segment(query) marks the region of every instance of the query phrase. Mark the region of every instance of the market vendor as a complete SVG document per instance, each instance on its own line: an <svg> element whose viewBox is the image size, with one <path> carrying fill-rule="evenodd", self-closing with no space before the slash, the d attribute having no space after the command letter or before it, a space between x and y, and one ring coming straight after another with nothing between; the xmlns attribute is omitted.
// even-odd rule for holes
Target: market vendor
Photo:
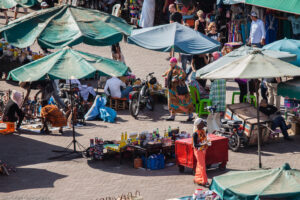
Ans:
<svg viewBox="0 0 300 200"><path fill-rule="evenodd" d="M104 88L104 92L109 96L113 97L114 98L125 98L129 99L129 94L132 90L133 88L130 86L126 86L126 85L123 81L118 78L120 77L113 77L107 80Z"/></svg>
<svg viewBox="0 0 300 200"><path fill-rule="evenodd" d="M24 116L24 115L20 107L22 103L22 97L21 93L17 92L18 91L13 90L11 94L11 98L6 105L4 109L4 113L2 117L2 121L5 122L14 122L18 121L16 130L17 129L19 129L22 123ZM17 115L18 117L18 118L16 117Z"/></svg>
<svg viewBox="0 0 300 200"><path fill-rule="evenodd" d="M193 121L193 115L192 113L194 108L193 107L192 101L189 94L186 84L185 85L186 76L185 72L177 65L177 59L174 57L170 59L170 69L163 74L163 77L167 78L168 96L168 105L170 113L170 116L165 120L170 121L174 121L176 113L183 113L188 115L188 117L187 121Z"/></svg>
<svg viewBox="0 0 300 200"><path fill-rule="evenodd" d="M195 173L195 176L194 183L205 187L209 186L206 172L206 165L205 160L206 150L208 147L207 142L207 138L205 130L203 129L205 125L204 120L200 118L199 118L195 120L194 125L193 142L194 152L197 162Z"/></svg>
<svg viewBox="0 0 300 200"><path fill-rule="evenodd" d="M292 140L289 136L287 130L291 128L291 126L290 125L286 125L286 123L284 119L276 107L272 105L268 105L267 101L264 99L262 99L260 103L260 105L259 110L270 118L272 121L271 129L274 131L279 126L284 137L284 139L289 141Z"/></svg>
<svg viewBox="0 0 300 200"><path fill-rule="evenodd" d="M41 103L42 107L41 111L42 123L42 127L40 131L40 133L44 133L49 134L50 132L47 124L48 122L54 127L59 127L59 133L63 134L63 126L65 126L67 125L67 121L65 116L64 115L59 109L57 106L53 105L48 105L48 101L43 100Z"/></svg>

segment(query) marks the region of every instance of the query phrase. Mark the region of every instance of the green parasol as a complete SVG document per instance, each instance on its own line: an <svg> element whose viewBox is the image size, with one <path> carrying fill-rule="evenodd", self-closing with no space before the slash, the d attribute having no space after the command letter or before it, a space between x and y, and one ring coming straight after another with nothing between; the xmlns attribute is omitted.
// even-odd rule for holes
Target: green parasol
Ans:
<svg viewBox="0 0 300 200"><path fill-rule="evenodd" d="M100 11L67 5L63 5L52 8L45 9L34 12L20 18L11 22L7 25L1 28L0 30L6 41L15 46L20 48L24 48L30 46L37 40L40 46L47 48L61 48L67 46L73 46L83 42L90 45L101 46L106 46L114 44L122 40L123 34L128 35L131 33L132 27L126 23L126 21L122 19Z"/></svg>
<svg viewBox="0 0 300 200"><path fill-rule="evenodd" d="M218 176L213 178L212 183L210 189L216 192L222 199L235 200L248 200L271 199L281 199L300 200L300 171L295 169L290 168L289 164L285 164L280 168L265 170L261 170L245 171L228 173L224 175Z"/></svg>
<svg viewBox="0 0 300 200"><path fill-rule="evenodd" d="M20 67L11 71L8 76L8 80L11 80L23 82L28 82L40 80L51 79L61 79L65 80L72 79L79 79L93 77L97 71L101 76L121 76L125 75L129 68L123 63L110 59L87 53L79 51L73 50L70 48L66 48L61 50L30 63Z"/></svg>

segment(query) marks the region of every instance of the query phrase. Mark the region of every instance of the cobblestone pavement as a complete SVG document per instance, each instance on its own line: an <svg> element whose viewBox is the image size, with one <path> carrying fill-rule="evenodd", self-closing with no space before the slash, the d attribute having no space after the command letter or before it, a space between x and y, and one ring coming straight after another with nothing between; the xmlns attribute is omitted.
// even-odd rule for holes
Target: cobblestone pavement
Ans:
<svg viewBox="0 0 300 200"><path fill-rule="evenodd" d="M171 166L159 171L147 171L140 169L134 169L129 161L119 165L117 158L101 162L92 162L83 158L71 159L49 160L48 158L57 155L51 151L55 149L61 150L72 141L72 132L68 130L62 135L56 133L49 135L43 135L31 133L24 133L4 136L0 134L0 159L17 168L17 172L7 176L0 176L0 200L87 200L110 196L116 196L123 193L133 192L138 189L146 200L159 200L176 197L191 195L196 187L193 183L193 177L190 170L180 175L176 166ZM76 129L78 142L88 147L89 139L95 137L101 137L107 140L120 139L120 132L139 132L158 128L162 131L169 126L178 127L182 130L192 132L192 124L182 123L187 116L178 116L174 122L167 122L163 120L168 116L168 112L164 110L162 105L157 105L155 112L143 112L139 120L133 119L127 111L119 112L117 121L113 124L96 121L88 122L87 126ZM168 63L165 59L169 54L146 50L123 42L121 45L127 64L138 77L144 78L147 73L154 72L160 82L162 82L161 74L168 68ZM262 161L264 168L279 167L287 161L293 168L300 168L300 149L299 144L300 138L295 136L294 142L285 142L281 138L262 147L263 153ZM256 152L256 147L248 147L237 153L230 152L226 172L230 171L254 169L258 167L258 158ZM110 58L110 47L94 47L86 45L79 45L74 48ZM232 91L237 90L237 85L229 81L228 85L227 101L230 102ZM208 173L209 179L223 173L216 169L209 169ZM16 88L1 81L0 90ZM0 23L3 23L3 18Z"/></svg>

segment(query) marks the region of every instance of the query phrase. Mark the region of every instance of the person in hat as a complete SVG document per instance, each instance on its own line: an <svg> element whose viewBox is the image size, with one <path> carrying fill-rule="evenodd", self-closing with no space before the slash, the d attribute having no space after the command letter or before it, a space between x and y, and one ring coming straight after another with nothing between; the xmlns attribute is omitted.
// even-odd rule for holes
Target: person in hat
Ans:
<svg viewBox="0 0 300 200"><path fill-rule="evenodd" d="M186 77L186 75L182 68L180 68L177 64L177 59L174 57L170 59L170 69L166 71L163 75L163 77L165 77L167 81L168 93L168 105L170 113L170 115L168 119L167 117L167 121L174 121L176 113L183 113L188 115L188 117L187 121L192 121L193 119L193 115L192 113L194 108L186 85L185 83Z"/></svg>
<svg viewBox="0 0 300 200"><path fill-rule="evenodd" d="M264 44L265 46L265 38L266 34L264 22L257 17L257 13L253 11L250 16L252 21L250 30L249 43L251 46L255 46L261 48Z"/></svg>
<svg viewBox="0 0 300 200"><path fill-rule="evenodd" d="M194 123L193 138L193 144L194 154L196 158L197 162L195 173L194 183L206 187L208 186L208 181L206 171L206 165L205 160L206 150L208 147L208 142L205 130L204 129L205 123L203 119L201 118L197 118Z"/></svg>

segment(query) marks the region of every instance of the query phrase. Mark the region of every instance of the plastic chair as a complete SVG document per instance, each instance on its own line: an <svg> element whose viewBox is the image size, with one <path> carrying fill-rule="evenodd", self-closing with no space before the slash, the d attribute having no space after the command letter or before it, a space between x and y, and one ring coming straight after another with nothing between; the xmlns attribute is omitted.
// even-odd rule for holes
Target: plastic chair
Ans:
<svg viewBox="0 0 300 200"><path fill-rule="evenodd" d="M236 95L240 95L240 92L233 92L232 97L232 104L236 103L235 102L235 97Z"/></svg>
<svg viewBox="0 0 300 200"><path fill-rule="evenodd" d="M194 86L189 86L189 90L192 101L193 104L195 108L195 112L198 113L200 104L198 100L197 99L197 95L196 97L197 92L197 88L193 87Z"/></svg>
<svg viewBox="0 0 300 200"><path fill-rule="evenodd" d="M121 4L115 4L112 9L112 15L119 17L120 16L120 12Z"/></svg>
<svg viewBox="0 0 300 200"><path fill-rule="evenodd" d="M250 100L251 104L254 104L255 108L257 106L256 97L253 95L249 95ZM248 99L247 95L244 95L243 100L244 103L249 101L246 100Z"/></svg>
<svg viewBox="0 0 300 200"><path fill-rule="evenodd" d="M200 118L202 114L203 115L207 115L211 113L206 109L207 106L211 106L212 105L212 101L209 99L202 99L200 98L200 94L196 87L190 86L189 85L190 92L192 99L193 103L195 106L196 113L197 113Z"/></svg>
<svg viewBox="0 0 300 200"><path fill-rule="evenodd" d="M6 128L4 129L0 129L0 133L4 135L10 134L15 132L15 122L6 122L0 121L0 123L4 123L6 124Z"/></svg>

